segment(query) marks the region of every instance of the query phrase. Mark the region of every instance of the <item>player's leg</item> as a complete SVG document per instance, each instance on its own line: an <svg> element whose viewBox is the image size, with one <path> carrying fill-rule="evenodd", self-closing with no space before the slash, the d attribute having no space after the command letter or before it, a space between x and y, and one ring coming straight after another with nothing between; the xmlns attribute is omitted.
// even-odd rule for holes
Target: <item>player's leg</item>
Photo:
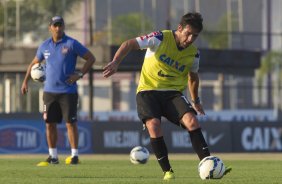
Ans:
<svg viewBox="0 0 282 184"><path fill-rule="evenodd" d="M66 164L76 164L80 163L78 155L78 132L77 123L71 123L67 122L66 124L67 128L67 132L69 141L71 148L71 156L67 157L65 161Z"/></svg>
<svg viewBox="0 0 282 184"><path fill-rule="evenodd" d="M57 140L58 136L57 129L57 124L55 123L50 123L46 122L46 137L49 150L49 155L53 158L58 158L57 149Z"/></svg>
<svg viewBox="0 0 282 184"><path fill-rule="evenodd" d="M46 125L46 137L49 150L49 157L45 160L47 161L41 162L37 165L40 166L46 166L50 164L57 164L59 163L57 151L57 146L56 148L58 136L57 129L57 123L60 123L62 119L61 110L59 104L55 101L56 97L56 94L46 93L44 93L43 96L44 106L44 110L43 117L45 121Z"/></svg>
<svg viewBox="0 0 282 184"><path fill-rule="evenodd" d="M161 128L161 123L159 119L155 118L154 118L146 121L146 126L148 130L150 137L150 141L152 148L153 152L154 152L159 164L161 167L164 174L164 180L167 180L174 179L174 176L173 171L169 162L168 153L168 151L164 140L163 135Z"/></svg>
<svg viewBox="0 0 282 184"><path fill-rule="evenodd" d="M57 127L55 123L50 123L46 122L46 134L47 142L49 149L52 148L56 148L57 138Z"/></svg>
<svg viewBox="0 0 282 184"><path fill-rule="evenodd" d="M57 124L62 122L62 113L59 105L56 101L52 101L52 103L49 103L46 107L46 109L44 113L46 117L45 121L46 123L46 133L47 141L49 148L51 148L55 149L57 145L58 134L57 131ZM52 96L51 94L50 96Z"/></svg>
<svg viewBox="0 0 282 184"><path fill-rule="evenodd" d="M72 123L68 122L66 124L68 137L70 144L70 145L72 149L78 149L78 131L77 124L76 122ZM72 151L72 156L78 156L78 153L73 153Z"/></svg>
<svg viewBox="0 0 282 184"><path fill-rule="evenodd" d="M200 160L208 156L210 156L210 152L208 146L202 133L202 131L197 119L194 113L192 112L188 112L184 114L180 122L186 127L189 133L191 141L193 148L197 154Z"/></svg>
<svg viewBox="0 0 282 184"><path fill-rule="evenodd" d="M178 125L180 125L184 128L188 130L193 148L197 154L201 161L204 157L211 155L210 154L207 143L204 138L199 124L196 117L196 112L183 94L179 92L168 92L166 98L166 105L167 107L165 113L165 117L172 122Z"/></svg>
<svg viewBox="0 0 282 184"><path fill-rule="evenodd" d="M200 160L208 156L210 156L210 152L208 148L208 146L203 135L198 121L194 113L190 112L186 112L181 120L181 123L186 127L190 135L190 137L192 145ZM232 167L226 167L225 170L224 175L228 174L232 169Z"/></svg>
<svg viewBox="0 0 282 184"><path fill-rule="evenodd" d="M169 162L167 148L165 142L163 138L163 134L161 128L161 109L159 103L159 99L156 99L159 97L158 92L142 92L138 93L136 98L137 102L137 107L138 115L139 117L146 126L148 130L150 137L150 141L152 148L153 151L165 175L164 178L166 180L173 179L174 175Z"/></svg>
<svg viewBox="0 0 282 184"><path fill-rule="evenodd" d="M170 171L172 170L169 162L168 155L168 151L164 140L163 135L161 128L161 123L159 119L155 118L154 118L146 121L146 126L148 130L150 137L150 141L152 148L159 163L164 173L165 172Z"/></svg>
<svg viewBox="0 0 282 184"><path fill-rule="evenodd" d="M79 163L78 154L78 141L79 137L78 136L77 117L77 111L78 95L76 94L63 94L65 95L61 95L61 97L59 101L62 109L63 117L66 122L67 133L69 141L71 148L71 156L66 159L66 164L77 164Z"/></svg>
<svg viewBox="0 0 282 184"><path fill-rule="evenodd" d="M167 99L172 99L170 100L166 100L166 106L169 108L166 108L166 113L165 117L174 123L181 126L187 130L190 136L191 141L193 149L194 149L198 156L200 160L208 156L210 156L210 152L208 146L204 137L199 123L196 117L196 112L193 108L192 106L186 98L186 97L181 94L176 92L175 94L169 95L168 95ZM225 170L225 174L229 173L232 169L231 167L226 167Z"/></svg>

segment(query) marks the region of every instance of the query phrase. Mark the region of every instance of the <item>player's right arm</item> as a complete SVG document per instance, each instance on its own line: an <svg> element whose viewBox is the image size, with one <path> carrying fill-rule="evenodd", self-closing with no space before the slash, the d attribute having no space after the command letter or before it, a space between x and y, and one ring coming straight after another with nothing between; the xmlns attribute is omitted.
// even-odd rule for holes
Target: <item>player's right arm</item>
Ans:
<svg viewBox="0 0 282 184"><path fill-rule="evenodd" d="M103 74L106 78L114 74L117 70L119 65L123 59L131 50L146 49L151 49L149 50L154 51L157 49L161 42L163 37L162 32L158 31L157 32L153 32L149 34L132 39L126 41L122 43L120 47L116 53L112 61L107 65L103 68Z"/></svg>
<svg viewBox="0 0 282 184"><path fill-rule="evenodd" d="M115 55L112 61L106 65L103 69L103 76L107 78L108 77L109 77L115 73L116 73L117 70L119 65L125 56L132 50L136 50L140 49L139 45L136 40L137 39L131 39L122 43L121 45L115 54Z"/></svg>
<svg viewBox="0 0 282 184"><path fill-rule="evenodd" d="M22 84L21 91L22 94L26 94L28 91L28 82L31 77L30 78L31 69L33 65L40 62L38 58L35 56L31 63L29 65L27 69L27 71L24 79Z"/></svg>

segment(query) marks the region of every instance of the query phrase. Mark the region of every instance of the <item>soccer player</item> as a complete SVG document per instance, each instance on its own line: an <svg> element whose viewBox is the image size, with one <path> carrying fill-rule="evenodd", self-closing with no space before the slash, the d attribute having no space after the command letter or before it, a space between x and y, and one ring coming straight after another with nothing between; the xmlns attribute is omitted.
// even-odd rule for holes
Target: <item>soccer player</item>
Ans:
<svg viewBox="0 0 282 184"><path fill-rule="evenodd" d="M52 36L46 40L40 45L34 58L28 67L21 89L22 94L26 94L28 91L28 82L30 78L31 67L36 63L41 63L44 59L46 63L46 79L44 83L44 95L43 93L44 108L43 117L46 123L46 133L49 150L49 156L46 161L38 163L38 166L45 166L51 164L58 164L59 162L57 150L57 136L58 138L57 126L62 120L66 121L67 133L71 148L71 156L66 159L66 164L79 164L78 151L78 139L77 116L77 111L78 97L76 81L82 78L84 74L89 71L95 61L95 57L89 50L76 40L66 35L64 31L65 29L65 24L63 18L59 16L55 16L50 21L49 26L49 30ZM75 69L78 55L86 61L80 71L76 72Z"/></svg>
<svg viewBox="0 0 282 184"><path fill-rule="evenodd" d="M104 67L103 73L104 77L109 77L117 71L119 65L125 56L132 50L143 49L147 49L142 69L136 97L138 116L146 126L149 132L151 145L159 164L163 171L164 175L164 180L170 180L176 178L169 161L167 148L163 138L163 133L161 127L161 116L165 117L171 122L187 130L190 136L192 145L200 160L210 155L210 151L202 133L200 125L196 117L197 114L203 115L205 114L198 95L199 79L198 72L199 66L200 52L193 43L203 29L203 20L201 14L197 13L188 13L182 17L176 30L166 30L154 32L147 35L128 40L122 43L120 47L115 54L113 60ZM188 84L191 100L191 104L182 93Z"/></svg>

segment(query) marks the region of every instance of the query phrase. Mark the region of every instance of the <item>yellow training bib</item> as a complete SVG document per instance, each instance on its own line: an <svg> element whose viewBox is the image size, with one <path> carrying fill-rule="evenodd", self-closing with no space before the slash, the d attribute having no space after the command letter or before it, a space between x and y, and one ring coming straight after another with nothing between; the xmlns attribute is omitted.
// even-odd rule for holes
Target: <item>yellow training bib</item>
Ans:
<svg viewBox="0 0 282 184"><path fill-rule="evenodd" d="M188 79L188 73L190 69L193 64L195 57L197 53L197 49L194 45L190 45L190 46L182 50L178 49L174 38L173 33L170 29L162 31L163 35L163 39L155 53L149 57L146 57L143 64L139 84L137 90L137 94L139 91L154 90L176 90L181 92L187 87Z"/></svg>

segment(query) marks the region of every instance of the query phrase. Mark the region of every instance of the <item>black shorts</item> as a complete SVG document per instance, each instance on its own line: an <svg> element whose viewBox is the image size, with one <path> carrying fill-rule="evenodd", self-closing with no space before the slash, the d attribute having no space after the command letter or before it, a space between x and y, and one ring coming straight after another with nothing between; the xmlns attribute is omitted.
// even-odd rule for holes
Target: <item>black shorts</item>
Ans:
<svg viewBox="0 0 282 184"><path fill-rule="evenodd" d="M69 94L65 93L61 94L45 92L43 93L44 109L43 107L44 112L43 117L45 121L45 122L52 123L61 123L62 119L67 122L72 123L77 122L77 111L78 99L78 95L77 93L73 94Z"/></svg>
<svg viewBox="0 0 282 184"><path fill-rule="evenodd" d="M181 126L180 121L185 113L188 112L192 112L196 114L197 114L190 103L182 93L177 91L143 91L138 93L136 97L137 105L137 110L139 118L141 119L144 124L147 119L156 118L158 118L160 121L162 116L166 118L173 123L179 126Z"/></svg>

